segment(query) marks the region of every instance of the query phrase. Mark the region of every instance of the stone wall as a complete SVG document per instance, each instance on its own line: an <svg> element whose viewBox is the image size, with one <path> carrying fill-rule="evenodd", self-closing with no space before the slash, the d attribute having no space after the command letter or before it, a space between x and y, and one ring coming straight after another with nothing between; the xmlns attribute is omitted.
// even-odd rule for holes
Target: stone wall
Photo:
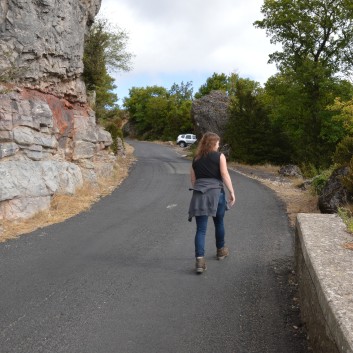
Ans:
<svg viewBox="0 0 353 353"><path fill-rule="evenodd" d="M352 251L344 247L345 243L353 241L353 237L345 231L346 227L337 215L325 214L298 214L296 229L296 270L298 281L301 312L303 321L307 328L310 342L314 352L321 353L353 353L353 283L352 278L353 260Z"/></svg>

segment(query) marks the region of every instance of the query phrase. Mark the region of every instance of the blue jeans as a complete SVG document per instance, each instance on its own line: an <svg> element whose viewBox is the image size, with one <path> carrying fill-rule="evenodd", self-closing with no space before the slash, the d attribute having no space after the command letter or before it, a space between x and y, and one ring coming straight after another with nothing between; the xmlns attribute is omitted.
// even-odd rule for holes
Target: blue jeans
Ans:
<svg viewBox="0 0 353 353"><path fill-rule="evenodd" d="M217 210L216 217L213 217L213 220L215 228L215 235L216 245L217 249L223 248L225 243L224 239L225 237L224 220L224 216L226 208L226 203L225 194L222 190L220 197ZM195 216L197 227L195 238L195 257L203 257L205 253L205 240L208 220L208 216Z"/></svg>

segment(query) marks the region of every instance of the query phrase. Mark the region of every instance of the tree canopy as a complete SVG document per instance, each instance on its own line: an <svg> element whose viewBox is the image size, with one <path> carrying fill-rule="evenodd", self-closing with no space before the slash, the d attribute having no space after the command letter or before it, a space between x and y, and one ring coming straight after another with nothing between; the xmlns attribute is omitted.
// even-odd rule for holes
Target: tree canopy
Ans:
<svg viewBox="0 0 353 353"><path fill-rule="evenodd" d="M297 160L313 163L317 167L329 164L335 145L343 136L342 125L334 123L332 113L327 107L332 104L336 95L342 93L343 86L336 74L348 74L352 71L353 59L352 51L353 37L353 2L346 0L265 0L261 9L264 19L254 23L256 27L264 29L271 38L271 43L282 43L282 50L271 53L269 61L277 64L280 72L275 78L270 79L267 85L268 89L272 94L275 112L273 116L281 117L281 124L292 137L292 145L295 146Z"/></svg>
<svg viewBox="0 0 353 353"><path fill-rule="evenodd" d="M192 98L192 86L191 82L183 83L179 84L174 83L169 90L160 86L134 87L129 90L129 97L125 98L123 104L130 116L130 121L133 125L138 137L151 140L155 139L162 140L175 140L176 136L183 132L192 132L193 128L190 114Z"/></svg>
<svg viewBox="0 0 353 353"><path fill-rule="evenodd" d="M114 83L114 79L110 76L109 71L127 71L131 69L131 64L132 54L127 51L127 46L128 36L126 32L110 25L106 19L97 19L93 24L86 35L83 60L84 66L83 78L88 90L96 92L95 108L97 119L105 119L114 117L118 109L117 102L118 96L112 91L117 87Z"/></svg>
<svg viewBox="0 0 353 353"><path fill-rule="evenodd" d="M228 95L232 95L234 92L235 82L237 81L238 75L234 73L227 75L223 73L219 74L215 72L211 77L207 78L206 83L202 85L201 86L198 91L195 95L195 98L198 99L205 95L209 94L211 91L218 90L225 91Z"/></svg>
<svg viewBox="0 0 353 353"><path fill-rule="evenodd" d="M282 51L276 51L270 55L270 62L276 63L280 69L289 68L296 72L304 68L311 68L311 70L321 70L328 76L338 72L351 72L353 61L352 49L353 41L353 3L349 0L265 0L261 10L265 19L255 22L255 26L266 30L267 35L271 37L271 43L282 43Z"/></svg>

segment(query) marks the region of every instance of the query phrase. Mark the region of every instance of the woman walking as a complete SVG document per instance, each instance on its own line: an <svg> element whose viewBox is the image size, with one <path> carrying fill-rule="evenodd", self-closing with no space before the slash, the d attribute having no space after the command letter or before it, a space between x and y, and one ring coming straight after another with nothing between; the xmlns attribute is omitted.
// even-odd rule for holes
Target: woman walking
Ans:
<svg viewBox="0 0 353 353"><path fill-rule="evenodd" d="M216 255L218 260L222 260L229 255L229 249L225 245L224 213L227 208L233 206L235 202L235 195L230 176L227 167L227 163L224 154L218 152L219 146L220 138L216 133L207 132L203 136L199 143L196 153L192 163L191 174L191 179L193 194L190 204L189 211L189 221L195 216L197 226L195 240L196 273L201 273L207 268L204 256L205 254L205 238L207 229L208 217L212 215L215 228L215 236L217 252ZM225 197L224 184L229 192L228 205Z"/></svg>

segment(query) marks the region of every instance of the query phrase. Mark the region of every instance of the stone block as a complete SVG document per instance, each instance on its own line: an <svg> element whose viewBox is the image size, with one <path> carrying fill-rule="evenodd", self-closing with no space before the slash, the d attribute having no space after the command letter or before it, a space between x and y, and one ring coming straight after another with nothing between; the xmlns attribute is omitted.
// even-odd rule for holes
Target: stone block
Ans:
<svg viewBox="0 0 353 353"><path fill-rule="evenodd" d="M31 112L34 119L40 128L46 127L48 128L52 128L53 126L53 115L51 110L49 106L46 102L36 99L32 99L31 101L30 99L31 108Z"/></svg>
<svg viewBox="0 0 353 353"><path fill-rule="evenodd" d="M33 162L3 161L5 162L0 163L0 201L23 197L29 197L31 196L36 197L47 196L50 194L41 181L41 177L40 168Z"/></svg>
<svg viewBox="0 0 353 353"><path fill-rule="evenodd" d="M13 129L14 139L15 142L21 145L40 145L44 147L55 149L58 148L58 142L55 136L43 134L28 127L20 126Z"/></svg>
<svg viewBox="0 0 353 353"><path fill-rule="evenodd" d="M13 123L14 127L19 126L25 126L40 131L42 127L53 128L53 115L47 103L37 98L32 98L30 99L18 99L14 101L13 106L14 110L13 113Z"/></svg>
<svg viewBox="0 0 353 353"><path fill-rule="evenodd" d="M59 144L58 143L57 139L53 135L49 135L38 133L36 133L34 137L34 143L41 146L53 149L57 149Z"/></svg>
<svg viewBox="0 0 353 353"><path fill-rule="evenodd" d="M19 149L19 146L15 143L12 142L8 143L1 143L0 146L0 159L2 159L2 158L15 155Z"/></svg>
<svg viewBox="0 0 353 353"><path fill-rule="evenodd" d="M104 146L109 146L113 143L111 135L108 131L105 130L101 127L97 127L97 141L100 142L104 143Z"/></svg>
<svg viewBox="0 0 353 353"><path fill-rule="evenodd" d="M15 127L13 131L14 141L19 144L22 145L30 145L35 144L34 134L34 130L33 130L28 127Z"/></svg>
<svg viewBox="0 0 353 353"><path fill-rule="evenodd" d="M57 193L64 194L71 194L71 195L75 193L77 188L81 187L83 184L83 178L81 169L76 165L72 163L66 163L62 165L62 170L59 174L59 186L57 192Z"/></svg>
<svg viewBox="0 0 353 353"><path fill-rule="evenodd" d="M43 152L35 151L25 150L23 151L27 157L31 160L35 161L39 161L43 159Z"/></svg>
<svg viewBox="0 0 353 353"><path fill-rule="evenodd" d="M96 149L95 144L91 143L92 142L80 141L75 141L74 144L72 159L74 160L78 160L84 158L91 158L94 156Z"/></svg>
<svg viewBox="0 0 353 353"><path fill-rule="evenodd" d="M0 131L8 131L12 130L13 126L12 119L12 109L13 111L11 100L8 94L0 94Z"/></svg>
<svg viewBox="0 0 353 353"><path fill-rule="evenodd" d="M28 218L33 216L37 213L49 209L51 200L51 196L46 196L42 197L32 197L18 198L2 202L0 202L0 219L14 220L22 218Z"/></svg>
<svg viewBox="0 0 353 353"><path fill-rule="evenodd" d="M13 140L13 135L12 131L0 131L0 142L12 142Z"/></svg>
<svg viewBox="0 0 353 353"><path fill-rule="evenodd" d="M23 126L39 130L39 122L35 121L31 111L31 107L30 102L29 100L19 100L21 99L17 100L13 103L14 107L13 116L13 126L15 127L19 126Z"/></svg>
<svg viewBox="0 0 353 353"><path fill-rule="evenodd" d="M0 164L0 201L9 200L16 198L29 197L41 197L53 195L55 193L73 193L77 187L81 186L83 182L80 168L76 165L68 162L48 161L41 161L37 162L31 161L5 161Z"/></svg>
<svg viewBox="0 0 353 353"><path fill-rule="evenodd" d="M7 111L0 111L0 131L8 131L12 130L13 126L12 117L12 113ZM1 105L1 101L0 103Z"/></svg>
<svg viewBox="0 0 353 353"><path fill-rule="evenodd" d="M98 141L98 136L95 123L94 118L91 117L75 116L74 121L74 131L73 140L76 141L80 141L80 140L94 143Z"/></svg>

